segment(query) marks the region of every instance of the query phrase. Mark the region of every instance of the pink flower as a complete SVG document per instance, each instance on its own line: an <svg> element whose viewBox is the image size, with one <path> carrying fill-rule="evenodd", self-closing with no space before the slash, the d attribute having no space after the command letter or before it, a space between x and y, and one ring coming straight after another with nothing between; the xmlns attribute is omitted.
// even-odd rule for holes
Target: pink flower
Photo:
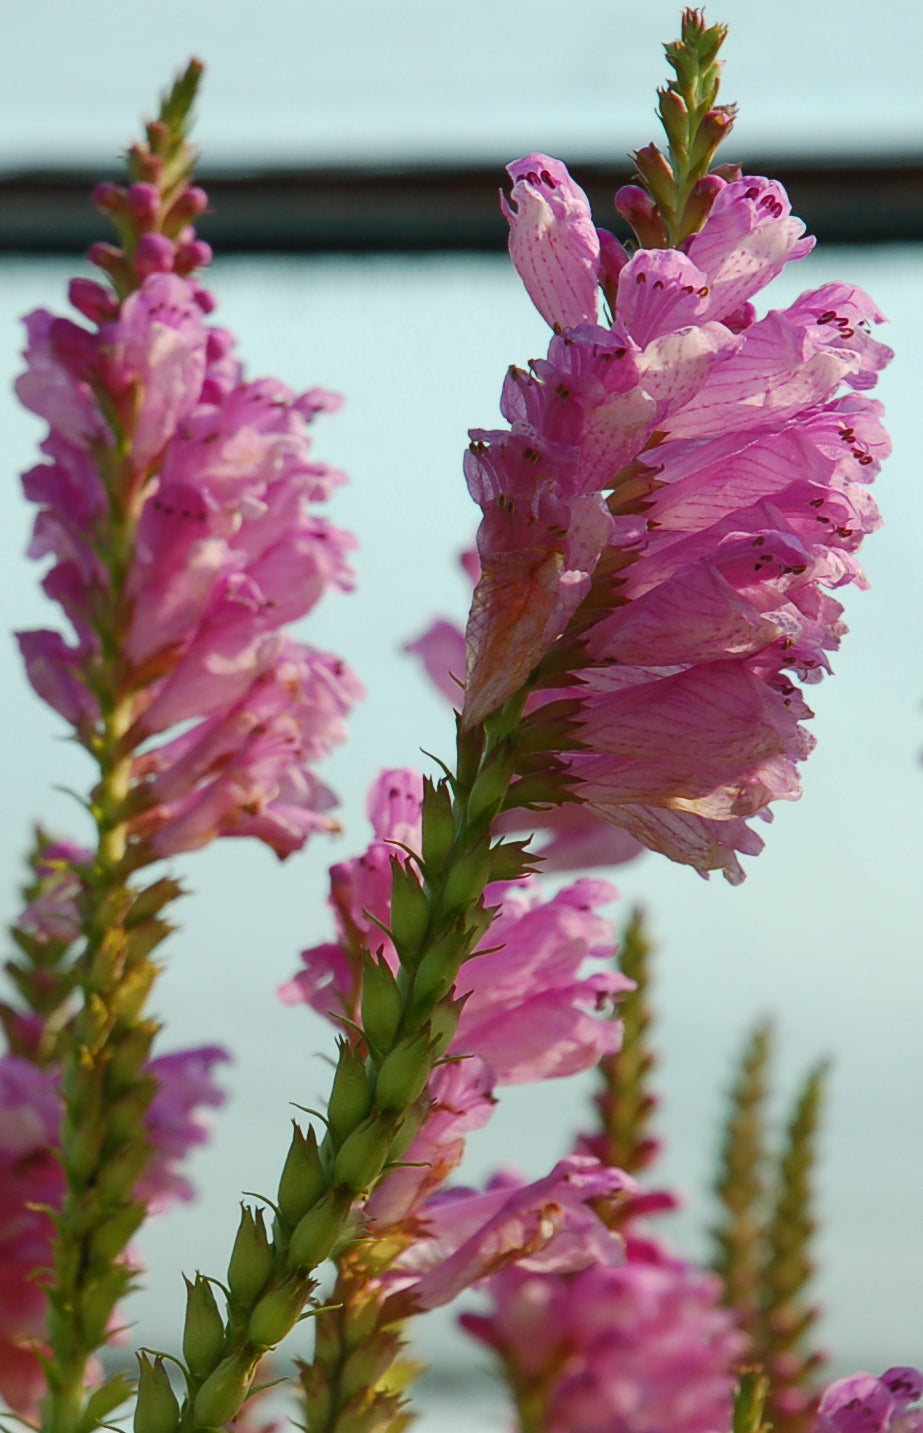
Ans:
<svg viewBox="0 0 923 1433"><path fill-rule="evenodd" d="M481 567L469 618L463 723L476 724L528 683L531 694L523 722L522 801L554 806L565 793L642 844L705 871L720 867L733 882L743 878L737 854L762 846L746 819L799 794L798 765L812 746L801 724L810 714L794 683L822 676L845 628L831 589L864 580L855 552L879 519L866 487L889 448L878 404L864 396L891 355L869 332L883 317L864 293L845 284L828 284L759 319L749 300L785 266L811 248L779 185L757 177L716 183L716 197L703 228L679 250L641 250L611 270L594 269L614 309L611 328L598 325L588 299L568 310L567 279L582 293L589 272L586 205L554 174L550 176L569 204L542 218L548 185L529 159L527 220L508 214L516 234L514 261L539 308L557 329L546 358L508 374L500 404L509 429L474 433L465 466L470 491L483 512L477 543ZM546 229L555 236L549 264Z"/></svg>
<svg viewBox="0 0 923 1433"><path fill-rule="evenodd" d="M822 1395L814 1425L814 1433L918 1433L923 1427L923 1374L910 1367L896 1367L888 1370L879 1377L862 1373L855 1374L830 1384Z"/></svg>
<svg viewBox="0 0 923 1433"><path fill-rule="evenodd" d="M538 1412L546 1433L653 1433L667 1428L678 1433L710 1433L729 1426L734 1364L744 1350L744 1337L735 1330L729 1313L719 1306L719 1283L650 1242L629 1240L626 1261L616 1266L595 1263L572 1275L537 1275L518 1265L492 1276L488 1288L495 1307L490 1315L462 1315L464 1328L498 1352L517 1396Z"/></svg>
<svg viewBox="0 0 923 1433"><path fill-rule="evenodd" d="M248 380L233 353L233 335L206 322L215 302L190 274L208 256L189 231L175 238L147 229L164 219L153 184L102 192L99 202L141 229L129 280L125 254L94 252L97 262L120 277L122 300L96 284L75 284L70 295L90 328L40 312L27 319L27 369L16 385L21 401L49 423L44 463L25 474L25 495L39 506L30 553L53 561L42 585L74 626L75 644L47 631L19 635L27 672L36 691L72 725L83 744L95 746L102 694L120 710L123 758L137 752L129 810L129 843L134 864L205 844L220 835L253 835L283 856L300 847L311 831L332 829L332 794L313 769L345 735L343 718L362 690L344 664L286 636L284 626L310 613L327 591L351 589L353 539L317 511L343 476L314 458L304 426L336 401L317 388L299 396L273 379ZM190 189L170 201L198 214L204 196ZM104 655L116 642L121 658L115 666ZM187 728L178 738L167 735L180 722Z"/></svg>
<svg viewBox="0 0 923 1433"><path fill-rule="evenodd" d="M34 1275L49 1264L54 1226L44 1207L58 1208L64 1193L64 1175L55 1153L60 1117L60 1102L53 1077L24 1060L8 1055L0 1058L0 1393L13 1410L27 1417L34 1414L45 1384L39 1356L44 1328L45 1295Z"/></svg>
<svg viewBox="0 0 923 1433"><path fill-rule="evenodd" d="M502 907L485 940L486 952L476 954L461 969L454 991L465 1003L447 1054L486 1062L495 1084L508 1084L567 1075L589 1068L618 1047L621 1031L616 1021L600 1019L629 984L611 968L585 974L587 961L610 961L615 943L611 925L596 910L616 897L615 889L603 881L581 880L546 901L511 887L489 887L488 897L502 899ZM382 952L393 970L398 966L392 944L380 927L387 926L390 914L391 860L406 860L402 847L420 849L422 779L415 771L383 771L369 792L368 807L376 838L361 858L331 868L331 897L339 939L302 952L304 968L279 994L288 1003L303 1000L328 1018L358 1020L361 988L361 952L365 947Z"/></svg>
<svg viewBox="0 0 923 1433"><path fill-rule="evenodd" d="M388 1294L388 1318L398 1318L436 1308L454 1299L459 1293L513 1263L519 1270L541 1272L578 1269L615 1263L623 1257L623 1246L590 1207L593 1201L612 1199L634 1185L628 1176L585 1157L571 1156L559 1162L546 1178L525 1186L511 1175L497 1175L484 1192L456 1188L430 1199L416 1211L421 1235L408 1245L381 1281Z"/></svg>

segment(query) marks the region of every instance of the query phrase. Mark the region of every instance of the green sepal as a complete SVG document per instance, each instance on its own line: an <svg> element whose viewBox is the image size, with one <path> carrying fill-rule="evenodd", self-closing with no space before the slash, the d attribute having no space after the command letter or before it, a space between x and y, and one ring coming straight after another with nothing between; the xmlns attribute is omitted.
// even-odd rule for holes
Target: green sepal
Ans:
<svg viewBox="0 0 923 1433"><path fill-rule="evenodd" d="M148 1163L150 1151L147 1141L139 1135L138 1139L130 1145L123 1145L111 1154L107 1154L98 1171L93 1193L101 1200L133 1202L133 1192Z"/></svg>
<svg viewBox="0 0 923 1433"><path fill-rule="evenodd" d="M366 1117L371 1106L372 1092L364 1061L360 1053L345 1040L339 1040L338 1062L327 1110L327 1117L330 1130L336 1142L340 1141L359 1123Z"/></svg>
<svg viewBox="0 0 923 1433"><path fill-rule="evenodd" d="M110 1263L119 1256L145 1219L147 1211L146 1206L141 1201L136 1201L123 1207L95 1230L91 1238L92 1258L102 1264Z"/></svg>
<svg viewBox="0 0 923 1433"><path fill-rule="evenodd" d="M376 1103L382 1110L401 1112L415 1102L423 1091L432 1067L433 1049L431 1032L427 1024L411 1036L404 1039L390 1051L382 1063L378 1072L375 1090Z"/></svg>
<svg viewBox="0 0 923 1433"><path fill-rule="evenodd" d="M224 1322L210 1281L197 1273L194 1283L185 1278L187 1298L183 1337L183 1357L190 1372L196 1380L205 1380L216 1367L223 1353L225 1341Z"/></svg>
<svg viewBox="0 0 923 1433"><path fill-rule="evenodd" d="M333 1411L332 1395L328 1378L325 1371L318 1361L309 1364L299 1360L298 1365L302 1399L307 1422L302 1427L322 1429L330 1426L330 1418Z"/></svg>
<svg viewBox="0 0 923 1433"><path fill-rule="evenodd" d="M279 1209L282 1216L289 1226L294 1226L322 1195L327 1183L327 1174L322 1160L313 1126L309 1126L306 1136L299 1125L293 1121L293 1137L280 1178L277 1197Z"/></svg>
<svg viewBox="0 0 923 1433"><path fill-rule="evenodd" d="M398 1333L379 1333L371 1339L355 1348L348 1354L340 1372L338 1392L341 1400L347 1404L364 1389L372 1389L389 1369L403 1346L403 1340Z"/></svg>
<svg viewBox="0 0 923 1433"><path fill-rule="evenodd" d="M263 1210L241 1205L241 1217L228 1268L228 1285L235 1301L244 1309L250 1308L263 1290L271 1274L274 1261L274 1254L265 1226Z"/></svg>
<svg viewBox="0 0 923 1433"><path fill-rule="evenodd" d="M258 1301L251 1315L248 1327L248 1338L255 1347L261 1349L273 1348L284 1339L295 1325L314 1286L314 1282L299 1275L294 1275L282 1287L271 1290Z"/></svg>
<svg viewBox="0 0 923 1433"><path fill-rule="evenodd" d="M411 863L403 863L395 856L391 856L391 897L390 929L402 963L412 965L424 942L430 922L430 901Z"/></svg>
<svg viewBox="0 0 923 1433"><path fill-rule="evenodd" d="M732 1433L770 1433L771 1425L764 1420L764 1411L770 1387L769 1378L760 1366L743 1366L738 1369L733 1405Z"/></svg>
<svg viewBox="0 0 923 1433"><path fill-rule="evenodd" d="M115 1305L135 1287L135 1273L123 1265L114 1265L92 1283L84 1288L80 1301L82 1324L87 1346L94 1349L100 1347L107 1341L108 1325Z"/></svg>
<svg viewBox="0 0 923 1433"><path fill-rule="evenodd" d="M490 850L490 882L517 880L526 875L534 874L540 869L542 858L528 848L533 838L529 836L526 840L518 841L500 840Z"/></svg>
<svg viewBox="0 0 923 1433"><path fill-rule="evenodd" d="M465 911L480 898L490 875L490 862L489 847L486 840L478 839L472 849L455 859L447 872L442 891L442 903L444 912Z"/></svg>
<svg viewBox="0 0 923 1433"><path fill-rule="evenodd" d="M224 1359L205 1381L196 1395L193 1410L198 1428L219 1428L228 1423L236 1414L248 1396L256 1361L253 1355L235 1354Z"/></svg>
<svg viewBox="0 0 923 1433"><path fill-rule="evenodd" d="M144 1117L158 1088L157 1082L153 1077L145 1075L140 1077L108 1104L108 1121L107 1142L117 1148L127 1141L139 1140L148 1143L144 1126Z"/></svg>
<svg viewBox="0 0 923 1433"><path fill-rule="evenodd" d="M179 1423L179 1404L168 1377L162 1356L157 1355L152 1362L146 1353L138 1353L139 1375L136 1405L133 1424L134 1433L176 1433Z"/></svg>
<svg viewBox="0 0 923 1433"><path fill-rule="evenodd" d="M362 1030L373 1050L386 1050L390 1049L400 1024L403 1008L401 992L391 971L384 960L376 960L368 952L364 952L361 1010Z"/></svg>
<svg viewBox="0 0 923 1433"><path fill-rule="evenodd" d="M76 1433L91 1433L105 1423L110 1413L134 1395L135 1389L132 1380L120 1373L107 1380L90 1395L77 1426Z"/></svg>
<svg viewBox="0 0 923 1433"><path fill-rule="evenodd" d="M111 1053L107 1069L107 1089L113 1095L117 1095L135 1084L142 1069L149 1057L152 1046L159 1029L158 1024L151 1019L136 1024L131 1030L124 1033Z"/></svg>
<svg viewBox="0 0 923 1433"><path fill-rule="evenodd" d="M447 781L442 778L436 786L427 776L424 780L422 810L422 850L423 868L428 880L443 872L450 855L455 837L455 830L450 787Z"/></svg>
<svg viewBox="0 0 923 1433"><path fill-rule="evenodd" d="M163 877L150 886L138 893L125 916L124 923L126 929L130 930L157 916L164 907L185 893L181 881L168 877Z"/></svg>
<svg viewBox="0 0 923 1433"><path fill-rule="evenodd" d="M513 767L514 743L507 737L495 747L478 773L468 797L466 805L468 824L483 822L489 825L502 806L509 784Z"/></svg>
<svg viewBox="0 0 923 1433"><path fill-rule="evenodd" d="M322 1262L330 1255L341 1234L346 1206L343 1196L331 1189L304 1215L292 1233L288 1252L289 1262L296 1268L308 1270Z"/></svg>
<svg viewBox="0 0 923 1433"><path fill-rule="evenodd" d="M369 1187L382 1171L390 1153L393 1130L390 1122L384 1123L380 1116L372 1115L360 1124L346 1139L338 1151L334 1165L334 1180L338 1186L344 1186L355 1194L359 1194Z"/></svg>
<svg viewBox="0 0 923 1433"><path fill-rule="evenodd" d="M152 918L133 927L127 937L127 946L131 963L141 964L177 928L172 924L158 918Z"/></svg>
<svg viewBox="0 0 923 1433"><path fill-rule="evenodd" d="M414 976L413 987L413 1010L418 1015L428 1010L451 992L462 959L467 952L467 944L458 938L458 932L451 932L449 937L430 949L423 958Z"/></svg>

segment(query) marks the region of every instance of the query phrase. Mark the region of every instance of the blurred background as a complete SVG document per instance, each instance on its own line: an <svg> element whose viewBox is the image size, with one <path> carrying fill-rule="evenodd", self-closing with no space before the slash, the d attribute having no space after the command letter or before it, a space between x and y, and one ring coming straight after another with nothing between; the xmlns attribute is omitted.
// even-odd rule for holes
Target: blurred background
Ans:
<svg viewBox="0 0 923 1433"><path fill-rule="evenodd" d="M661 44L679 32L678 5L579 2L567 14L549 0L469 0L462 6L342 0L336 8L297 0L205 0L130 7L120 0L0 0L0 407L7 480L0 489L0 607L6 629L50 624L36 569L23 558L31 521L16 476L33 463L42 429L11 397L22 340L19 316L39 305L60 309L84 244L103 229L78 193L91 174L109 172L174 73L194 53L208 65L197 128L204 180L235 214L210 274L222 321L236 330L249 372L344 392L344 411L316 426L316 453L351 474L329 515L359 536L357 592L325 601L302 627L305 638L347 657L369 690L351 725L351 740L322 773L340 792L345 834L279 866L263 849L230 841L181 863L190 889L156 1002L166 1025L162 1048L221 1042L235 1053L210 1143L191 1166L202 1199L152 1224L142 1240L150 1287L132 1306L140 1340L169 1349L179 1339L183 1270L223 1271L243 1189L270 1189L288 1143L290 1103L317 1104L328 1084L332 1033L305 1010L280 1007L274 989L295 971L299 949L327 938L326 867L365 846L364 790L379 767L420 763L420 749L451 755L452 717L400 649L437 614L463 621L468 596L456 560L476 529L460 470L468 426L494 426L505 367L543 353L548 335L504 256L494 197L506 162L531 149L555 154L598 183L597 223L607 224L605 173L627 168L627 152L655 137L655 88L666 76ZM882 381L895 448L878 493L886 524L865 552L872 591L846 593L850 635L835 660L836 677L810 692L819 747L806 767L802 802L780 810L740 890L649 856L617 871L616 922L641 902L657 943L663 1180L682 1186L689 1198L670 1235L685 1254L701 1254L711 1212L707 1197L730 1063L757 1018L774 1015L780 1036L776 1080L784 1100L818 1056L833 1058L821 1180L823 1219L817 1291L837 1369L923 1362L923 1064L919 894L923 727L920 453L923 441L919 388L923 295L919 178L923 161L923 88L917 78L923 21L915 3L843 1L832 24L816 6L727 0L707 16L729 22L723 99L740 103L740 118L722 157L791 177L803 213L827 242L776 282L763 304L776 306L833 277L865 286L892 322L884 336L899 356ZM9 641L0 648L3 915L15 916L22 853L36 818L65 835L85 835L76 800L90 773L57 719L30 694ZM506 1093L491 1126L473 1140L465 1177L477 1182L502 1162L542 1175L588 1119L586 1079ZM479 1350L453 1339L451 1313L422 1331L423 1354L435 1365L423 1427L454 1427L444 1388L482 1362ZM504 1427L502 1396L485 1383L480 1427Z"/></svg>

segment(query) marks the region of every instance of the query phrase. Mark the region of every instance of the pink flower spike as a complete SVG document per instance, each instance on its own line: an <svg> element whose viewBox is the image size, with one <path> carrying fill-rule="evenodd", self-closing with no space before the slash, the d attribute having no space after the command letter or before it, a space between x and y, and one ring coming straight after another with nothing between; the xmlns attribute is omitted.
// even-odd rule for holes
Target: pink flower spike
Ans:
<svg viewBox="0 0 923 1433"><path fill-rule="evenodd" d="M567 328L596 321L600 255L600 243L584 192L576 185L563 164L543 154L532 154L506 167L513 182L509 203L501 192L501 207L510 227L509 248L511 259L537 309L552 327Z"/></svg>

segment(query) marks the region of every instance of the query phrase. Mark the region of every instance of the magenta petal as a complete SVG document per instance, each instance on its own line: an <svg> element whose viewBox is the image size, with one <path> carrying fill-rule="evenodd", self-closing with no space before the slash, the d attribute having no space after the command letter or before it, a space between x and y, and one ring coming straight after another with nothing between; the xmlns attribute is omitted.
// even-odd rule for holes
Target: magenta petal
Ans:
<svg viewBox="0 0 923 1433"><path fill-rule="evenodd" d="M501 194L501 206L510 226L509 247L511 259L537 309L552 327L569 328L596 320L600 245L585 193L574 182L563 164L545 155L534 153L506 167L513 183L509 204Z"/></svg>

